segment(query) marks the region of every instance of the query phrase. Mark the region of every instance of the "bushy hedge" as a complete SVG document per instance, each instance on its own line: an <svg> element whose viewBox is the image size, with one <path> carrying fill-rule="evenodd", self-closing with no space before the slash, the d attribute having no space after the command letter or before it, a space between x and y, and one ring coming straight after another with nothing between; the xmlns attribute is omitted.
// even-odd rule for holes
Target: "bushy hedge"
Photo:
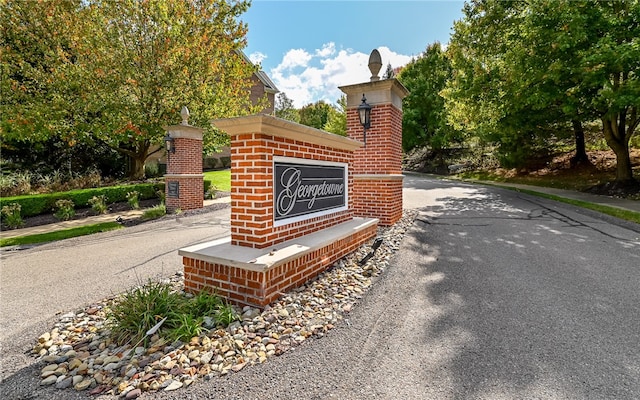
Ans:
<svg viewBox="0 0 640 400"><path fill-rule="evenodd" d="M88 200L95 196L105 195L108 203L127 202L126 194L132 191L136 191L140 193L139 198L141 200L150 199L158 197L156 193L159 190L164 192L164 183L143 183L145 184L123 185L119 186L85 189L46 194L17 196L0 198L0 208L5 205L16 203L20 204L22 217L28 217L50 212L54 210L55 201L62 199L67 199L72 200L76 208L80 208L87 207Z"/></svg>

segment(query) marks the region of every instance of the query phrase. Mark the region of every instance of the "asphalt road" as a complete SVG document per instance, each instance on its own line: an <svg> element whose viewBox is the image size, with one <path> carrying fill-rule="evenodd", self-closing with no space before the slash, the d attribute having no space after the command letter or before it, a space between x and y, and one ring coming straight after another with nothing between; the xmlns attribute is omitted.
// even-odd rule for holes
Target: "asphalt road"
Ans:
<svg viewBox="0 0 640 400"><path fill-rule="evenodd" d="M139 283L146 283L149 279L169 276L182 269L181 257L176 252L180 248L226 236L229 231L229 207L218 211L189 217L170 217L121 230L70 239L16 251L2 250L0 268L0 314L2 322L0 326L0 368L3 378L32 359L24 354L34 343L34 338L49 330L59 315L76 310L110 296L123 292Z"/></svg>
<svg viewBox="0 0 640 400"><path fill-rule="evenodd" d="M409 176L405 178L405 208L420 209L420 214L382 277L338 327L320 340L313 340L262 365L248 367L238 373L169 393L147 394L140 398L169 399L596 399L636 399L640 397L640 225L622 222L571 206L498 188ZM24 388L37 383L33 372L26 368L8 379L10 386ZM85 398L82 393L48 391L47 396L58 398ZM39 270L53 282L60 280L47 270ZM85 292L78 281L74 289L78 296ZM123 262L116 270L125 272L128 263ZM157 240L145 234L144 244ZM185 245L177 243L158 253ZM103 282L117 276L109 272ZM97 252L101 245L84 250ZM6 286L3 266L3 295ZM117 248L120 242L106 242ZM150 252L143 260L153 258Z"/></svg>

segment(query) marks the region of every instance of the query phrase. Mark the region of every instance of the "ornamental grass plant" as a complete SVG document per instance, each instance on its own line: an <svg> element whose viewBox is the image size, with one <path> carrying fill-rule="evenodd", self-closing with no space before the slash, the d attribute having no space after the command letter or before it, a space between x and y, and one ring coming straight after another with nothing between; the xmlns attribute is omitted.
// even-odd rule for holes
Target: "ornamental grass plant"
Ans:
<svg viewBox="0 0 640 400"><path fill-rule="evenodd" d="M55 202L55 211L54 215L58 220L65 221L69 220L75 216L75 212L74 205L73 201L68 199L60 199Z"/></svg>
<svg viewBox="0 0 640 400"><path fill-rule="evenodd" d="M24 223L23 219L21 215L21 208L20 204L16 203L12 203L1 207L0 212L3 221L6 226L11 229L21 227Z"/></svg>
<svg viewBox="0 0 640 400"><path fill-rule="evenodd" d="M218 296L203 291L194 296L190 296L174 290L169 283L149 281L145 284L132 289L126 292L117 299L111 307L107 317L113 339L119 344L136 343L145 339L146 333L162 320L167 318L157 332L160 336L170 341L179 340L183 341L199 335L207 329L204 324L205 318L213 321L218 326L227 326L238 318L233 308Z"/></svg>

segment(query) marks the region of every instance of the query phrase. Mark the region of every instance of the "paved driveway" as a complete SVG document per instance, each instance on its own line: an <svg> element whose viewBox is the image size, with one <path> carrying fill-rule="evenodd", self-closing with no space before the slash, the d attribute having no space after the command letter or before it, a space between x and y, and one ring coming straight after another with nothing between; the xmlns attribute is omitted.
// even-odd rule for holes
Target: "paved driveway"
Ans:
<svg viewBox="0 0 640 400"><path fill-rule="evenodd" d="M0 364L3 378L32 360L23 354L34 342L34 338L49 330L57 315L73 311L104 298L124 291L151 278L167 277L182 269L181 257L176 253L179 248L225 236L229 230L229 207L215 212L195 216L170 218L125 229L66 240L18 251L1 251L0 284L0 342L2 346L0 353Z"/></svg>
<svg viewBox="0 0 640 400"><path fill-rule="evenodd" d="M421 212L383 276L337 328L320 340L313 340L264 364L248 367L239 372L173 392L142 395L154 399L503 399L638 399L640 386L640 226L618 222L565 205L497 188L408 176L405 181L405 205ZM32 387L37 381L27 369L11 376L11 386ZM81 399L87 394L65 391L47 392L50 398ZM121 264L119 272L129 269ZM77 293L84 292L78 284Z"/></svg>

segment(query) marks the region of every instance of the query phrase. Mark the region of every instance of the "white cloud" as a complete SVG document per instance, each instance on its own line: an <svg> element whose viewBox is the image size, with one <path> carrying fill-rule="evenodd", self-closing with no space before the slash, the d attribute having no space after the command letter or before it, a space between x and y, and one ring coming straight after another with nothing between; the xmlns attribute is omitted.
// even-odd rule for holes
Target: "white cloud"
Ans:
<svg viewBox="0 0 640 400"><path fill-rule="evenodd" d="M335 103L343 93L337 87L345 85L368 82L371 75L367 65L368 64L369 54L354 51L350 49L343 49L337 50L335 43L330 42L323 45L321 49L316 49L312 54L303 49L294 49L287 51L280 64L268 73L280 91L285 93L292 100L295 108L300 108L310 103L323 100L331 104ZM394 68L405 65L410 61L412 57L395 53L387 47L379 47L378 50L381 54L383 65L379 75L383 75L389 62Z"/></svg>
<svg viewBox="0 0 640 400"><path fill-rule="evenodd" d="M313 56L303 49L291 49L284 55L283 60L276 68L277 71L281 70L284 71L294 69L297 67L306 67Z"/></svg>
<svg viewBox="0 0 640 400"><path fill-rule="evenodd" d="M316 55L320 57L327 57L334 54L335 52L335 43L331 42L323 45L321 50L316 50Z"/></svg>
<svg viewBox="0 0 640 400"><path fill-rule="evenodd" d="M249 57L250 61L255 64L261 64L263 60L267 58L267 55L264 54L260 52L255 52L249 55Z"/></svg>

